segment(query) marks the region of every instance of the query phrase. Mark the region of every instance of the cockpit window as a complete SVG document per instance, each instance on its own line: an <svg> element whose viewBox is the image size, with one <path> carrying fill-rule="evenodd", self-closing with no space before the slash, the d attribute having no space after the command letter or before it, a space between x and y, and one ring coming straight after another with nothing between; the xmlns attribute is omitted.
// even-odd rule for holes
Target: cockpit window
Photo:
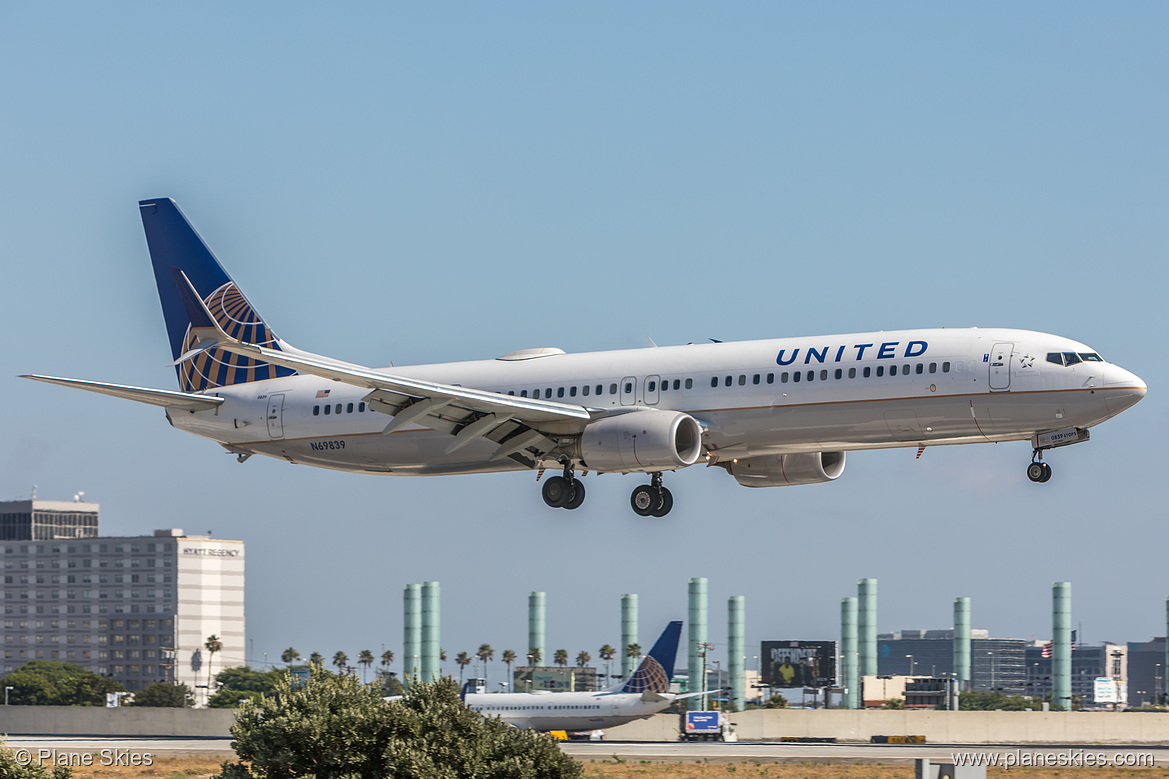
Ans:
<svg viewBox="0 0 1169 779"><path fill-rule="evenodd" d="M1069 366L1084 362L1104 362L1098 353L1052 352L1047 354L1047 362L1057 365Z"/></svg>

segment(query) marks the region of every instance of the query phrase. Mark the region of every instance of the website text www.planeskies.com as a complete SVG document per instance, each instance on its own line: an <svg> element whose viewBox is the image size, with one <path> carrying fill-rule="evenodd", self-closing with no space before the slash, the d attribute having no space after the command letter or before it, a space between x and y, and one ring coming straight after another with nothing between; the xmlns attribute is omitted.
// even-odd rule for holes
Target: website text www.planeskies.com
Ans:
<svg viewBox="0 0 1169 779"><path fill-rule="evenodd" d="M1017 750L1005 752L955 752L950 755L955 766L981 766L1008 769L1015 767L1154 767L1154 756L1152 752L1102 752L1083 749L1066 749L1054 751L1031 751Z"/></svg>

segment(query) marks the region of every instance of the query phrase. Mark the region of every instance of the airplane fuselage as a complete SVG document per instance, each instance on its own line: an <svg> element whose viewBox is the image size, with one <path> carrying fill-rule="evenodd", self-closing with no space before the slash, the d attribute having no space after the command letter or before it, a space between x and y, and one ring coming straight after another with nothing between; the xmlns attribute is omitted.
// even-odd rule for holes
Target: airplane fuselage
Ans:
<svg viewBox="0 0 1169 779"><path fill-rule="evenodd" d="M784 454L1024 440L1044 431L1095 426L1140 400L1146 387L1134 374L1099 358L1089 346L1062 337L1031 331L992 329L932 329L705 344L576 354L550 353L539 356L392 368L395 375L524 397L537 397L609 412L647 408L686 412L703 426L702 445L709 456L722 460ZM237 453L257 453L298 463L350 471L406 475L461 474L524 469L511 459L488 461L497 444L484 438L447 455L450 435L417 423L383 436L387 416L374 411L364 389L306 374L216 388L205 393L226 399L216 410L171 413L173 426L217 441Z"/></svg>
<svg viewBox="0 0 1169 779"><path fill-rule="evenodd" d="M300 350L276 336L169 197L139 202L178 383L178 391L34 374L26 378L164 407L174 427L217 441L242 462L255 454L342 471L403 475L467 474L531 469L559 471L542 479L541 496L548 507L575 510L586 500L585 473L645 473L650 481L632 489L630 507L640 516L666 517L675 503L662 474L702 462L723 468L742 486L766 487L829 482L843 474L847 451L1034 439L1027 477L1041 484L1053 476L1044 451L1089 439L1088 430L1140 401L1147 389L1139 377L1103 359L1088 346L1053 334L1003 329L934 329L819 336L571 354L552 348L522 350L488 360L375 369Z"/></svg>
<svg viewBox="0 0 1169 779"><path fill-rule="evenodd" d="M505 722L519 728L546 731L559 730L578 731L610 728L648 717L669 707L674 697L668 694L654 696L657 700L645 700L642 694L610 692L538 693L524 693L469 694L464 697L467 706L487 717L498 717Z"/></svg>

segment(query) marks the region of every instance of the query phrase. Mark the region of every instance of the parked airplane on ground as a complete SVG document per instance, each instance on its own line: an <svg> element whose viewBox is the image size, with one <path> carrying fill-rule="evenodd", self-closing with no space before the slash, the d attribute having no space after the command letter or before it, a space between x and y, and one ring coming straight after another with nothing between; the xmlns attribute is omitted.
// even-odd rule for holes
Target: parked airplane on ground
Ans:
<svg viewBox="0 0 1169 779"><path fill-rule="evenodd" d="M665 516L674 501L661 474L701 462L723 468L743 486L767 487L832 481L842 475L849 450L941 445L1031 440L1033 452L1027 476L1037 483L1051 478L1045 450L1087 440L1089 429L1137 403L1147 393L1144 381L1081 343L1046 333L1000 329L931 329L720 343L574 354L550 347L514 351L492 360L374 369L297 350L271 332L171 199L142 200L140 208L181 392L42 376L31 378L164 407L172 426L217 441L242 462L257 454L338 470L397 475L461 474L555 468L563 473L544 480L542 495L548 506L575 509L585 500L584 473L648 473L651 481L632 490L631 505L640 516Z"/></svg>
<svg viewBox="0 0 1169 779"><path fill-rule="evenodd" d="M611 689L597 692L549 692L477 694L465 692L463 698L468 706L486 716L497 716L504 721L522 729L579 731L609 728L647 717L666 709L676 700L704 694L697 692L681 695L668 692L683 622L671 621L632 675L623 683Z"/></svg>

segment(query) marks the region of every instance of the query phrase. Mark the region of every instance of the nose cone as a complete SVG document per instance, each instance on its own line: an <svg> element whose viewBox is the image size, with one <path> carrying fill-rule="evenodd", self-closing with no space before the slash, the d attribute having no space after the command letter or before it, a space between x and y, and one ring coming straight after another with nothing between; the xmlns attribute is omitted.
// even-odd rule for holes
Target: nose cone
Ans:
<svg viewBox="0 0 1169 779"><path fill-rule="evenodd" d="M1134 374L1116 365L1109 365L1105 373L1104 392L1107 407L1112 414L1118 414L1139 402L1145 395L1147 391L1147 386L1144 381Z"/></svg>

